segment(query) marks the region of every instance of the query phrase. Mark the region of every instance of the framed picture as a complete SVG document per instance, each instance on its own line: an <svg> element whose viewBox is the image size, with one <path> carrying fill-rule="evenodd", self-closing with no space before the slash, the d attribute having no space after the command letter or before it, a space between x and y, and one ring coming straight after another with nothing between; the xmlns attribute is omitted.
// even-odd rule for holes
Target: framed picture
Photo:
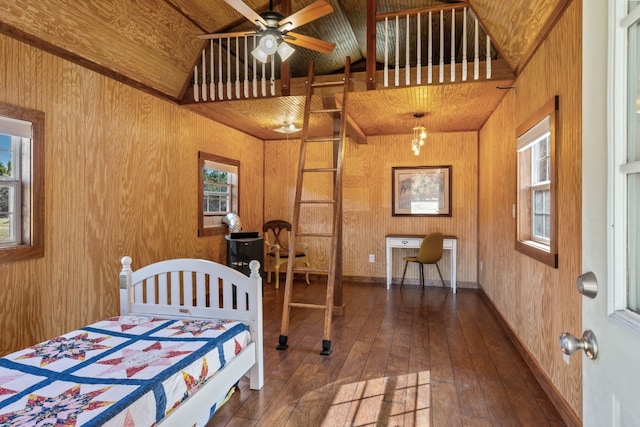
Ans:
<svg viewBox="0 0 640 427"><path fill-rule="evenodd" d="M400 167L392 167L392 216L399 216L413 215L418 216L452 216L451 203L452 195L451 176L452 166L442 166Z"/></svg>

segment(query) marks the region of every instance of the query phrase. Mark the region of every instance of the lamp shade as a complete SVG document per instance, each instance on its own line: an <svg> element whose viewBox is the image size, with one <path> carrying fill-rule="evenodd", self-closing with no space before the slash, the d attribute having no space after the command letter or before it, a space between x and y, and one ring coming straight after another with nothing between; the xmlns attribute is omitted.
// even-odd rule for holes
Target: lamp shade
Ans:
<svg viewBox="0 0 640 427"><path fill-rule="evenodd" d="M267 63L269 55L266 53L258 46L252 51L252 55L259 61L263 63Z"/></svg>
<svg viewBox="0 0 640 427"><path fill-rule="evenodd" d="M281 59L283 62L287 60L295 51L295 49L290 45L287 43L283 42L278 46L277 50L279 54Z"/></svg>

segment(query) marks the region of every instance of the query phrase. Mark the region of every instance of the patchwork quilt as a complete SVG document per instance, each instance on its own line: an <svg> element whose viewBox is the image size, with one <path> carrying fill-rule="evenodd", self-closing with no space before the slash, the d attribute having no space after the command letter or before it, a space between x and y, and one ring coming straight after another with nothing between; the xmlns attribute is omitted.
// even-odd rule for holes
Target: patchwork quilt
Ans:
<svg viewBox="0 0 640 427"><path fill-rule="evenodd" d="M0 426L153 426L193 393L217 371L249 344L251 338L246 325L236 321L214 320L172 320L157 318L130 316L110 318L0 358ZM211 408L203 408L203 423L214 413L215 406Z"/></svg>

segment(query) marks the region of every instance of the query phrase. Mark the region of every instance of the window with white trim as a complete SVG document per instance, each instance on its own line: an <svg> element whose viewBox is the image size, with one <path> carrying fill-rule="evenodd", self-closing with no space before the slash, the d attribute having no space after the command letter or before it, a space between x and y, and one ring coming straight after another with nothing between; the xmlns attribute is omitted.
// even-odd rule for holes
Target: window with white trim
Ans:
<svg viewBox="0 0 640 427"><path fill-rule="evenodd" d="M517 167L518 171L517 218L517 230L516 249L552 267L557 267L555 195L555 137L554 132L558 99L556 96L517 129Z"/></svg>
<svg viewBox="0 0 640 427"><path fill-rule="evenodd" d="M0 262L14 261L39 257L43 256L44 190L43 139L44 115L40 112L7 104L0 103Z"/></svg>
<svg viewBox="0 0 640 427"><path fill-rule="evenodd" d="M229 213L238 213L239 161L225 158L207 153L199 152L199 193L200 197L199 204L199 235L219 234L226 231L226 227L221 220Z"/></svg>

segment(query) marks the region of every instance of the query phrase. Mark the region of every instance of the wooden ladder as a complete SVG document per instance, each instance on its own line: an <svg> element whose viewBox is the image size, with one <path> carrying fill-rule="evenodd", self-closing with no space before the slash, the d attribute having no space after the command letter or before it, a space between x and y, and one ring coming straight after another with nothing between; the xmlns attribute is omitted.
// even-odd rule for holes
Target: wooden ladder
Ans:
<svg viewBox="0 0 640 427"><path fill-rule="evenodd" d="M324 309L324 328L321 355L330 355L332 351L331 346L331 328L334 305L334 295L337 280L340 287L340 296L339 300L341 305L342 241L342 164L346 134L346 110L350 79L350 58L346 56L344 78L338 81L322 82L315 82L312 60L309 65L303 127L300 148L300 153L289 249L289 260L294 260L298 237L330 238L328 269L315 269L295 267L293 262L288 261L285 288L282 319L278 350L288 349L288 336L290 313L292 307L316 309ZM295 272L327 273L326 299L324 304L314 304L299 302L292 302L293 272ZM310 209L323 207L332 209L332 217L330 230L322 233L301 231L306 227L312 230L313 224L301 224L301 206ZM330 167L307 167L307 145L320 143L331 144L330 150L326 150L332 154ZM330 199L304 199L303 194L314 177L325 179L328 173L333 182ZM322 108L311 110L314 91L332 87L342 87L342 103L338 106L335 96L324 97ZM316 136L317 132L310 132L310 123L320 125L322 118L318 115L328 115L332 118L330 136ZM305 219L310 216L302 215Z"/></svg>

